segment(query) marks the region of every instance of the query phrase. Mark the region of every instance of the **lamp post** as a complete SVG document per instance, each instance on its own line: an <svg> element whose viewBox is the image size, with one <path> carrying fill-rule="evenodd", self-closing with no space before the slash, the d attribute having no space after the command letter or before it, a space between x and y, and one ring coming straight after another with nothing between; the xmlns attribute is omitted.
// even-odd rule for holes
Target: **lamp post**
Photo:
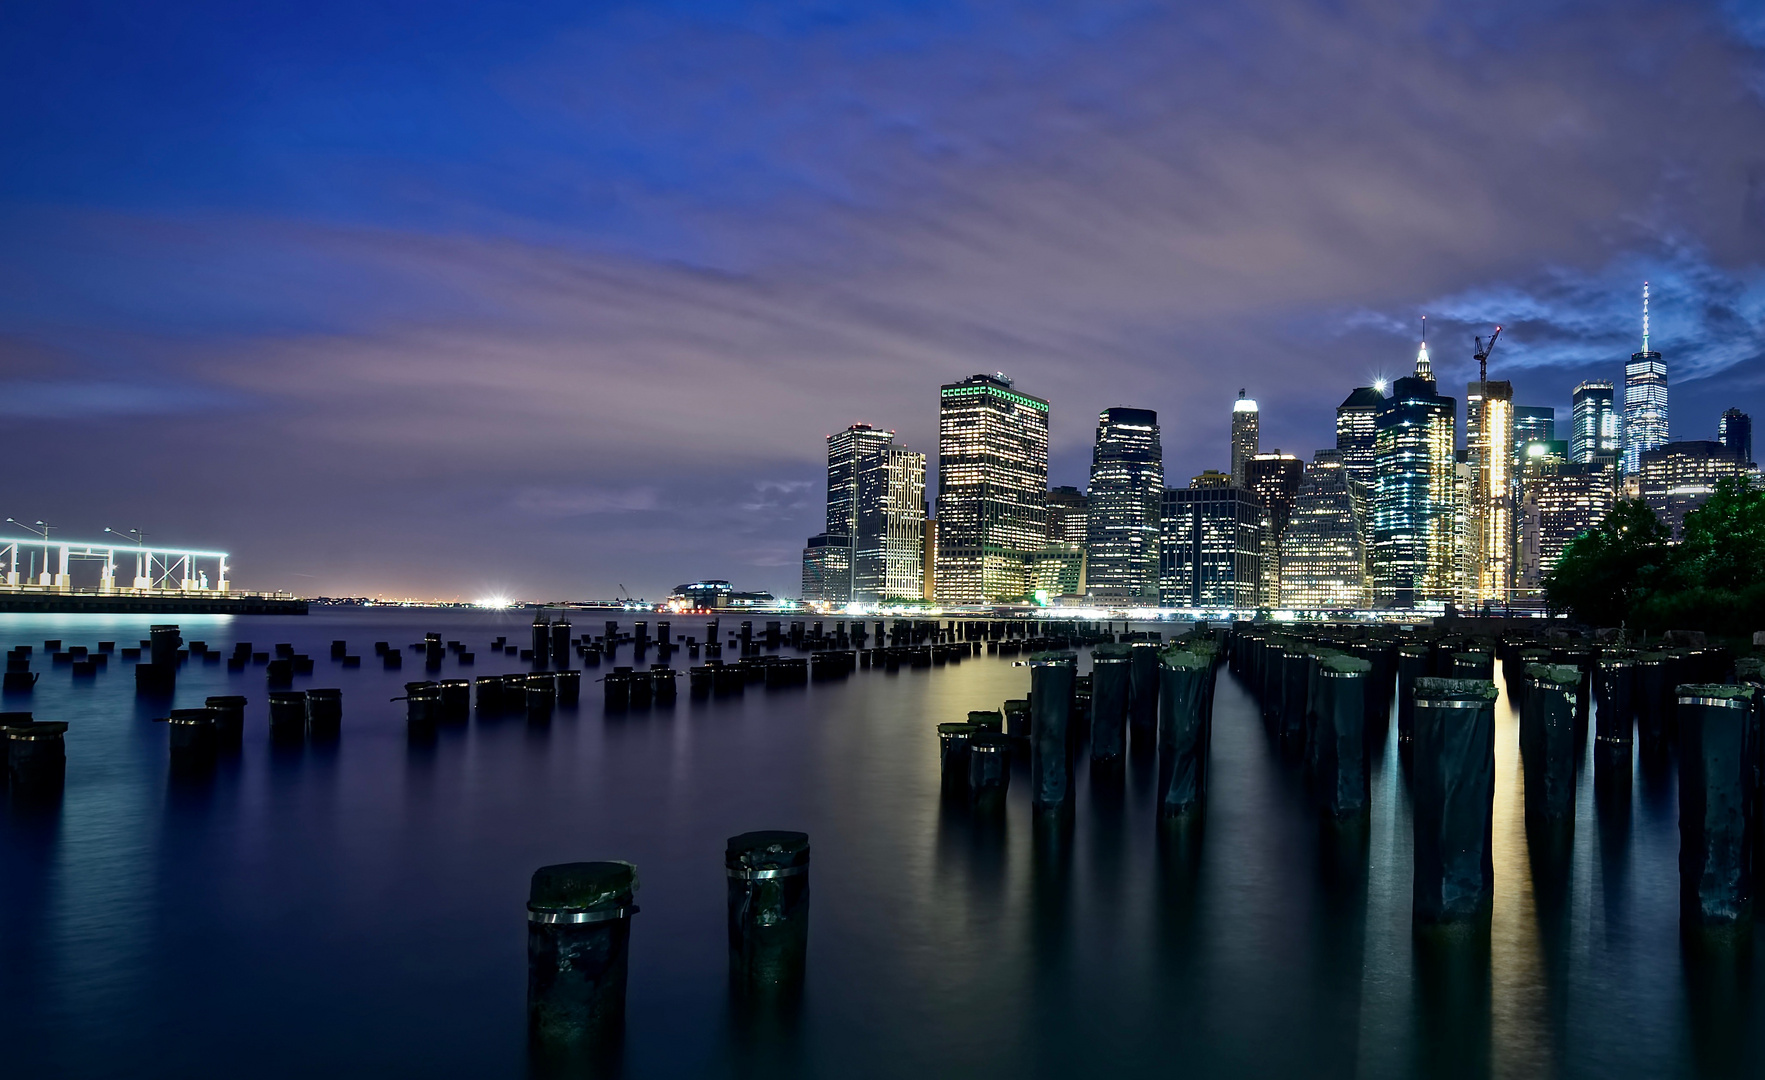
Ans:
<svg viewBox="0 0 1765 1080"><path fill-rule="evenodd" d="M44 551L44 569L37 583L46 586L53 583L54 577L50 571L50 551L49 536L52 526L41 520L36 521L35 528L9 516L6 520L9 524L14 524L42 538Z"/></svg>

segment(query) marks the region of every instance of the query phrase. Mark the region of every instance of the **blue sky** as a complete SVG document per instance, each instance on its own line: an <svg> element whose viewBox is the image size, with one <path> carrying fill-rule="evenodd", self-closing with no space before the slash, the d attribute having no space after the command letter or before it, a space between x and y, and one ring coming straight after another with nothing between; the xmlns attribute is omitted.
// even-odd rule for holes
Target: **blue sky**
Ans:
<svg viewBox="0 0 1765 1080"><path fill-rule="evenodd" d="M911 446L934 451L937 383L999 369L1052 402L1053 482L1082 484L1095 412L1119 404L1160 410L1172 482L1224 462L1230 400L1242 385L1262 402L1266 444L1306 454L1332 441L1332 408L1354 385L1407 368L1426 312L1437 370L1455 394L1472 372L1469 335L1506 325L1492 376L1512 378L1520 403L1566 406L1576 381L1614 377L1639 336L1638 290L1654 283L1654 341L1672 370L1674 432L1710 438L1723 407L1765 412L1765 21L1742 3L1092 3L1020 4L16 4L0 14L0 438L21 470L3 512L88 534L118 523L234 551L245 584L347 593L608 595L618 582L650 594L697 575L794 592L799 546L818 520L821 437L857 419L894 427Z"/></svg>

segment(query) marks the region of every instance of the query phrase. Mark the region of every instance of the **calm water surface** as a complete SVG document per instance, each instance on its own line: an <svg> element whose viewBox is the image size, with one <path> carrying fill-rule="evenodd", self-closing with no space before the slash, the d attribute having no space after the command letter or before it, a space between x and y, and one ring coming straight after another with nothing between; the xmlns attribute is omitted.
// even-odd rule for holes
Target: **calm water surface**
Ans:
<svg viewBox="0 0 1765 1080"><path fill-rule="evenodd" d="M988 824L940 803L935 724L1026 694L1028 670L991 658L709 702L681 699L674 707L603 716L595 684L543 729L515 717L444 730L430 746L409 743L397 697L422 664L384 673L371 655L375 639L403 646L433 630L477 648L478 664L445 677L519 670L485 648L495 635L526 641L526 614L368 610L285 618L182 617L183 635L229 653L233 641L291 642L318 661L309 685L343 688L346 725L336 747L287 752L268 745L263 668L186 667L175 705L226 692L250 696L244 752L198 784L168 777L164 704L138 705L126 663L82 686L40 654L44 637L80 644L145 637L146 618L0 616L0 644L34 643L42 679L23 709L70 722L67 790L57 811L7 810L0 833L0 1073L17 1077L410 1075L515 1076L525 1074L525 900L530 872L547 862L620 857L639 866L625 1063L629 1076L793 1074L828 1076L1765 1076L1765 1010L1752 955L1688 955L1677 933L1677 798L1671 769L1638 768L1628 805L1597 807L1587 763L1572 846L1561 859L1533 858L1523 819L1515 719L1504 698L1498 709L1494 930L1487 958L1417 955L1410 934L1411 814L1395 739L1375 738L1374 809L1363 837L1320 829L1299 772L1270 745L1252 702L1229 672L1219 676L1207 821L1199 843L1162 845L1153 826L1153 770L1141 761L1114 785L1080 771L1069 835L1034 830L1021 773L1003 822ZM807 830L814 847L808 998L796 1028L758 1034L732 1021L726 979L722 847L729 834L762 827ZM347 638L366 666L347 672L326 658L332 638ZM675 631L702 633L701 620L675 620Z"/></svg>

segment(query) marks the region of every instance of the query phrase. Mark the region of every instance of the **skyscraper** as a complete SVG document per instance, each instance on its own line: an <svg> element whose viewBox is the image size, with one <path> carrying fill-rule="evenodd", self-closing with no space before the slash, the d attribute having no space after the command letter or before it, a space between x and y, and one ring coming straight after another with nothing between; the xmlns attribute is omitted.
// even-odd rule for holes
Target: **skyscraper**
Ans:
<svg viewBox="0 0 1765 1080"><path fill-rule="evenodd" d="M1025 559L1042 546L1046 536L1044 517L1048 464L1048 402L1016 391L1011 380L1000 374L981 374L941 387L936 585L938 601L955 604L983 604L1025 596Z"/></svg>
<svg viewBox="0 0 1765 1080"><path fill-rule="evenodd" d="M1474 604L1508 602L1512 585L1513 549L1513 467L1518 449L1512 383L1492 380L1468 383L1466 405L1467 461L1472 470L1470 503L1467 509L1468 569L1464 582L1465 599ZM1542 430L1547 440L1551 429L1548 420Z"/></svg>
<svg viewBox="0 0 1765 1080"><path fill-rule="evenodd" d="M919 601L923 594L923 567L926 459L923 454L888 445L866 455L858 471L857 523L852 546L853 580L852 599L860 602Z"/></svg>
<svg viewBox="0 0 1765 1080"><path fill-rule="evenodd" d="M1608 457L1615 457L1619 451L1619 429L1618 416L1614 409L1612 382L1602 381L1584 381L1575 388L1572 400L1572 431L1570 454L1572 462L1587 463Z"/></svg>
<svg viewBox="0 0 1765 1080"><path fill-rule="evenodd" d="M1721 416L1719 424L1718 441L1730 450L1739 453L1743 463L1753 463L1751 427L1751 420L1749 415L1737 408L1729 408Z"/></svg>
<svg viewBox="0 0 1765 1080"><path fill-rule="evenodd" d="M1690 440L1666 443L1643 453L1638 474L1640 496L1668 526L1677 538L1686 515L1702 506L1713 492L1718 481L1730 477L1742 477L1752 484L1757 484L1758 470L1744 460L1739 452L1715 441Z"/></svg>
<svg viewBox="0 0 1765 1080"><path fill-rule="evenodd" d="M1555 569L1569 543L1598 524L1612 508L1615 496L1611 465L1598 462L1564 462L1560 456L1541 452L1528 458L1522 480L1524 494L1519 513L1519 554L1515 594L1524 599L1536 599L1546 577Z"/></svg>
<svg viewBox="0 0 1765 1080"><path fill-rule="evenodd" d="M1348 478L1359 483L1368 491L1372 490L1376 464L1375 457L1376 417L1385 400L1382 384L1357 388L1338 406L1336 413L1336 449L1340 454Z"/></svg>
<svg viewBox="0 0 1765 1080"><path fill-rule="evenodd" d="M801 585L803 599L807 602L840 605L850 602L852 579L850 536L823 533L809 538L802 554Z"/></svg>
<svg viewBox="0 0 1765 1080"><path fill-rule="evenodd" d="M1377 486L1374 501L1374 602L1380 606L1409 607L1422 602L1443 602L1451 599L1456 569L1453 537L1456 509L1455 434L1457 401L1437 394L1425 341L1418 352L1415 375L1398 380L1377 415L1375 443Z"/></svg>
<svg viewBox="0 0 1765 1080"><path fill-rule="evenodd" d="M1339 452L1318 451L1295 496L1284 533L1279 542L1281 605L1289 609L1312 611L1366 608L1369 604L1366 555L1359 507Z"/></svg>
<svg viewBox="0 0 1765 1080"><path fill-rule="evenodd" d="M1531 443L1556 441L1555 411L1554 407L1532 406L1513 406L1513 433L1511 458L1513 459L1516 480L1525 446Z"/></svg>
<svg viewBox="0 0 1765 1080"><path fill-rule="evenodd" d="M1147 409L1109 408L1100 413L1094 443L1087 508L1086 587L1097 596L1140 600L1148 604L1156 603L1158 595L1159 502L1164 490L1162 455L1156 413Z"/></svg>
<svg viewBox="0 0 1765 1080"><path fill-rule="evenodd" d="M1165 490L1160 518L1160 605L1218 611L1248 611L1257 607L1263 548L1261 522L1265 512L1250 491L1231 485L1226 474L1209 472L1195 478L1188 489Z"/></svg>
<svg viewBox="0 0 1765 1080"><path fill-rule="evenodd" d="M1256 401L1246 396L1246 390L1241 388L1233 408L1231 436L1231 474L1233 483L1241 487L1245 486L1244 464L1259 452L1259 413Z"/></svg>
<svg viewBox="0 0 1765 1080"><path fill-rule="evenodd" d="M1624 473L1633 474L1641 469L1641 454L1668 443L1668 383L1667 370L1660 353L1649 350L1649 286L1645 281L1643 289L1643 324L1642 349L1631 356L1626 368L1624 411L1622 436Z"/></svg>
<svg viewBox="0 0 1765 1080"><path fill-rule="evenodd" d="M1052 488L1048 491L1045 499L1046 511L1046 537L1049 544L1070 544L1082 546L1087 543L1087 497L1077 487L1061 486Z"/></svg>
<svg viewBox="0 0 1765 1080"><path fill-rule="evenodd" d="M859 494L859 475L865 464L878 452L890 446L894 437L894 431L875 428L868 424L854 424L843 431L827 436L828 465L827 470L826 535L853 536L857 530Z"/></svg>
<svg viewBox="0 0 1765 1080"><path fill-rule="evenodd" d="M1304 476L1304 463L1294 455L1281 453L1278 449L1271 453L1254 455L1244 466L1245 483L1264 511L1263 538L1267 550L1261 565L1262 574L1260 604L1266 607L1283 606L1280 577L1281 562L1278 556L1281 537L1287 525L1294 500Z"/></svg>

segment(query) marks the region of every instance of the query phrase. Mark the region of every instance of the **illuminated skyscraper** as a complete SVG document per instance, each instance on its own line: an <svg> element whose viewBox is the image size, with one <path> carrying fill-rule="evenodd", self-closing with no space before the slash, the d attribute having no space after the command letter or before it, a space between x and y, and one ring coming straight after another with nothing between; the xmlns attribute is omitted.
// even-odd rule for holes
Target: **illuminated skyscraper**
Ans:
<svg viewBox="0 0 1765 1080"><path fill-rule="evenodd" d="M936 592L939 601L954 604L983 604L1026 596L1025 561L1045 543L1044 505L1047 489L1048 453L1048 402L1018 392L1005 376L981 374L941 387Z"/></svg>
<svg viewBox="0 0 1765 1080"><path fill-rule="evenodd" d="M1336 409L1336 448L1340 455L1348 478L1359 483L1368 491L1372 491L1376 465L1375 456L1376 424L1377 414L1385 402L1384 384L1357 388Z"/></svg>
<svg viewBox="0 0 1765 1080"><path fill-rule="evenodd" d="M1622 438L1624 472L1631 475L1641 469L1641 454L1669 442L1667 369L1659 353L1649 350L1649 287L1645 281L1643 291L1643 326L1642 349L1631 356L1627 364Z"/></svg>
<svg viewBox="0 0 1765 1080"><path fill-rule="evenodd" d="M1619 451L1619 418L1614 408L1612 383L1608 381L1586 381L1576 386L1572 400L1572 433L1570 451L1572 462L1589 463L1617 455Z"/></svg>
<svg viewBox="0 0 1765 1080"><path fill-rule="evenodd" d="M1701 506L1714 491L1717 481L1729 477L1743 477L1756 486L1759 476L1756 467L1746 463L1739 452L1715 441L1690 440L1668 443L1643 453L1637 478L1640 482L1640 496L1678 537L1686 515Z"/></svg>
<svg viewBox="0 0 1765 1080"><path fill-rule="evenodd" d="M1452 600L1456 566L1453 538L1456 509L1455 449L1457 401L1437 394L1425 341L1418 352L1415 376L1397 380L1376 418L1376 452L1377 486L1374 502L1374 549L1372 557L1376 605L1401 607Z"/></svg>
<svg viewBox="0 0 1765 1080"><path fill-rule="evenodd" d="M1560 455L1546 452L1546 444L1533 443L1537 453L1530 454L1523 470L1522 486L1524 493L1519 513L1519 560L1515 595L1522 599L1538 599L1545 578L1554 570L1569 543L1598 524L1614 506L1613 467L1606 464L1565 462Z"/></svg>
<svg viewBox="0 0 1765 1080"><path fill-rule="evenodd" d="M1513 444L1511 450L1511 457L1513 461L1513 476L1517 489L1518 473L1525 446L1537 442L1553 442L1556 438L1555 411L1554 407L1530 406L1513 406Z"/></svg>
<svg viewBox="0 0 1765 1080"><path fill-rule="evenodd" d="M886 449L892 444L895 432L876 428L868 424L854 424L843 431L827 436L828 465L827 472L826 534L853 537L857 531L859 508L859 476L862 469L880 451Z"/></svg>
<svg viewBox="0 0 1765 1080"><path fill-rule="evenodd" d="M1719 424L1718 441L1730 450L1739 454L1744 463L1753 463L1751 427L1751 420L1749 415L1737 408L1730 408L1721 415Z"/></svg>
<svg viewBox="0 0 1765 1080"><path fill-rule="evenodd" d="M1246 396L1246 390L1241 388L1233 409L1231 436L1231 474L1233 483L1241 487L1245 486L1245 463L1259 452L1259 413L1256 401Z"/></svg>
<svg viewBox="0 0 1765 1080"><path fill-rule="evenodd" d="M1188 489L1165 490L1160 518L1160 605L1216 611L1250 611L1257 607L1263 548L1261 522L1265 512L1252 493L1230 484L1228 474L1209 472L1195 478Z"/></svg>
<svg viewBox="0 0 1765 1080"><path fill-rule="evenodd" d="M1069 544L1083 546L1087 541L1087 499L1084 493L1075 487L1062 486L1049 489L1045 498L1047 542L1051 544Z"/></svg>
<svg viewBox="0 0 1765 1080"><path fill-rule="evenodd" d="M1100 413L1094 444L1088 498L1085 572L1087 589L1097 596L1139 600L1147 604L1156 604L1158 593L1159 502L1164 490L1162 456L1156 413L1147 409L1111 408Z"/></svg>
<svg viewBox="0 0 1765 1080"><path fill-rule="evenodd" d="M1517 449L1511 382L1493 381L1468 383L1466 405L1467 461L1472 470L1466 534L1468 571L1464 578L1464 598L1472 604L1507 603L1512 586L1513 548L1514 463ZM1548 440L1550 427L1541 426Z"/></svg>
<svg viewBox="0 0 1765 1080"><path fill-rule="evenodd" d="M823 533L809 538L802 555L801 586L804 601L837 605L851 601L852 568L850 536Z"/></svg>
<svg viewBox="0 0 1765 1080"><path fill-rule="evenodd" d="M1339 451L1318 451L1296 494L1280 542L1280 603L1283 608L1307 611L1361 609L1370 605L1361 511Z"/></svg>
<svg viewBox="0 0 1765 1080"><path fill-rule="evenodd" d="M859 470L857 526L852 545L853 582L852 599L860 602L919 601L923 594L923 569L926 461L923 454L891 446L868 453Z"/></svg>
<svg viewBox="0 0 1765 1080"><path fill-rule="evenodd" d="M1304 476L1304 463L1294 455L1284 454L1278 449L1271 453L1254 455L1244 466L1245 484L1264 510L1263 539L1266 549L1261 566L1262 575L1260 605L1267 607L1284 606L1280 579L1281 561L1279 557L1280 541L1288 522L1294 500Z"/></svg>

